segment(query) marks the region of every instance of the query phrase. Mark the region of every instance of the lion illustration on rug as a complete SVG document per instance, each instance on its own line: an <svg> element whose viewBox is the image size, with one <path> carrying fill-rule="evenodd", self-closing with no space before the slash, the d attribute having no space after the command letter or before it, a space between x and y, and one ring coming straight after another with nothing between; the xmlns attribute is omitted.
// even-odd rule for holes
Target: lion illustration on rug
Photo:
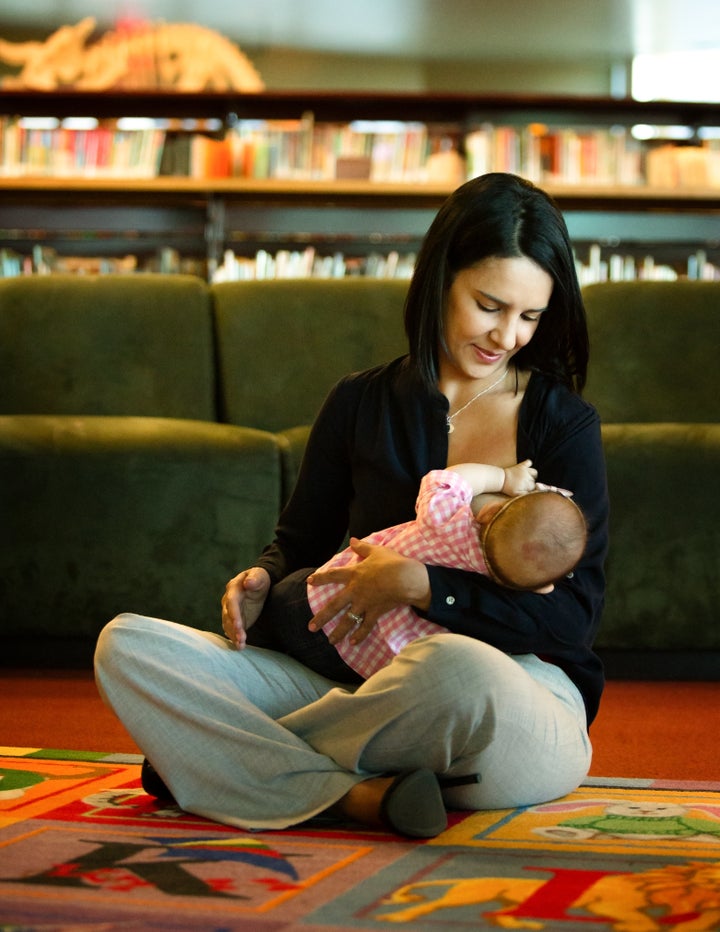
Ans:
<svg viewBox="0 0 720 932"><path fill-rule="evenodd" d="M509 877L449 878L407 884L395 891L384 901L384 905L415 904L399 910L376 915L375 919L399 923L410 923L449 908L480 907L502 903L502 908L482 913L483 920L492 925L508 929L556 930L561 921L585 921L606 922L613 932L663 932L668 929L678 932L711 932L720 928L720 862L689 862L682 864L672 864L637 873L630 873L541 868L553 875L548 879Z"/></svg>

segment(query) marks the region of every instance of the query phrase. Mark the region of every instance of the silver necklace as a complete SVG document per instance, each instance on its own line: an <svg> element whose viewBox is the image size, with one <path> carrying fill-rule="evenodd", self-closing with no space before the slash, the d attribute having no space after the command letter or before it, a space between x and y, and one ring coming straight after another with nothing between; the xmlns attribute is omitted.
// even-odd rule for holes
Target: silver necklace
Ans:
<svg viewBox="0 0 720 932"><path fill-rule="evenodd" d="M447 429L448 433L452 433L454 430L453 420L476 400L490 391L502 382L508 373L509 367L508 367L499 378L490 385L486 387L479 392L457 411L452 415L447 415L446 418Z"/></svg>

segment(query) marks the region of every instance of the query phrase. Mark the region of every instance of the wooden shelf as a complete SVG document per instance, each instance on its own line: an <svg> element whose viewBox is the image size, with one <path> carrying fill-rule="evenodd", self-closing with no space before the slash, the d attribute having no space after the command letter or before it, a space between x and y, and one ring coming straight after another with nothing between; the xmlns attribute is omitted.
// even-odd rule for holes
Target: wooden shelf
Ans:
<svg viewBox="0 0 720 932"><path fill-rule="evenodd" d="M219 195L229 199L295 203L317 203L336 201L345 204L357 203L419 206L440 204L452 191L452 185L375 182L360 180L294 180L290 179L196 178L177 176L162 176L150 179L106 177L0 177L0 191L4 199L25 200L29 195L38 194L53 199L74 198L78 195L100 196L121 193L126 196L140 195L162 201ZM664 188L641 186L560 185L549 183L542 186L565 209L626 210L644 207L678 210L720 210L720 188Z"/></svg>
<svg viewBox="0 0 720 932"><path fill-rule="evenodd" d="M300 117L304 111L312 110L317 120L387 119L455 122L508 114L523 120L528 114L534 120L550 116L559 123L569 117L575 122L584 115L590 123L647 122L694 126L720 125L720 108L710 103L653 101L641 102L628 98L531 95L480 95L452 93L419 94L410 92L386 93L323 91L267 91L259 93L220 92L182 93L148 91L96 92L64 90L52 92L0 89L0 114L29 116L94 116L98 117L141 116L229 119L251 117L271 119Z"/></svg>

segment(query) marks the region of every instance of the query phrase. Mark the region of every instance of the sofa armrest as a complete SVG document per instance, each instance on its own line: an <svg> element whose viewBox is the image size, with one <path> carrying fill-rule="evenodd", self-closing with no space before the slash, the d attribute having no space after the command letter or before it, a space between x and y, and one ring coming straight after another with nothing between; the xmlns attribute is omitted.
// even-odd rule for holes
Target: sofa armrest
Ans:
<svg viewBox="0 0 720 932"><path fill-rule="evenodd" d="M32 639L38 647L52 638L81 637L94 640L103 625L117 613L127 611L163 617L207 629L220 631L220 600L227 579L252 562L272 535L280 504L281 458L277 438L263 431L178 419L107 417L0 416L0 511L1 515L0 580L3 607L0 636Z"/></svg>

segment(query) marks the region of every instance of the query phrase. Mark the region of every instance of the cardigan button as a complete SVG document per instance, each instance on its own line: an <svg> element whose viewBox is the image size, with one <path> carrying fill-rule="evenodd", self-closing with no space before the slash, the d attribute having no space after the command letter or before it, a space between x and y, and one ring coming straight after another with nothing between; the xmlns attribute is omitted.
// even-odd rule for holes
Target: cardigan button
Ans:
<svg viewBox="0 0 720 932"><path fill-rule="evenodd" d="M454 596L451 595L446 597L446 604L450 606L454 605L456 600Z"/></svg>

